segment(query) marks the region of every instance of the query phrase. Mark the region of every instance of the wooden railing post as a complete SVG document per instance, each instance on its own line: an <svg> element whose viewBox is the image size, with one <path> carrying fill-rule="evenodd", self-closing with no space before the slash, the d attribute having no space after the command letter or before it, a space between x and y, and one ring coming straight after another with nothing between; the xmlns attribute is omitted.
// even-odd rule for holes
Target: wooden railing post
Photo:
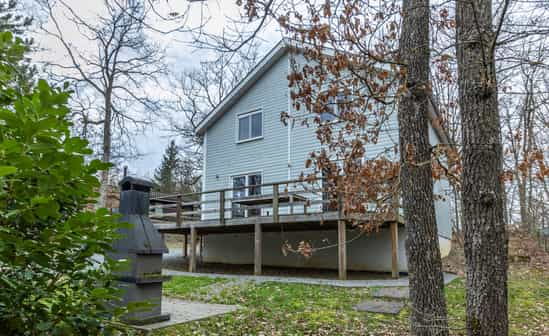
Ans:
<svg viewBox="0 0 549 336"><path fill-rule="evenodd" d="M273 187L273 205L272 203L273 209L273 221L274 223L278 223L279 221L279 195L278 184L273 184L272 189Z"/></svg>
<svg viewBox="0 0 549 336"><path fill-rule="evenodd" d="M181 215L182 209L182 205L181 207L182 200L182 196L180 195L177 196L176 213L176 226L181 226L182 222L182 213Z"/></svg>
<svg viewBox="0 0 549 336"><path fill-rule="evenodd" d="M224 190L219 192L219 218L220 224L224 224L225 222L225 192Z"/></svg>
<svg viewBox="0 0 549 336"><path fill-rule="evenodd" d="M342 197L340 193L338 193L337 197L337 206L338 218L339 220L342 219L343 207L343 201Z"/></svg>

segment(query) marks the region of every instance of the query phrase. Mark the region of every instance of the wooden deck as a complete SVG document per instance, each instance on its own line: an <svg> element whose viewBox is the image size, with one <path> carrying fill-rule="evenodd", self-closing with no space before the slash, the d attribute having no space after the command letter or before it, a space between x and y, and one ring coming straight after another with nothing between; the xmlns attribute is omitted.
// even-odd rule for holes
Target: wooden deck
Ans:
<svg viewBox="0 0 549 336"><path fill-rule="evenodd" d="M235 194L235 190L230 188L215 190L189 195L170 195L152 196L150 200L151 206L150 218L160 233L180 234L184 235L183 251L190 251L189 272L196 271L196 245L199 237L209 234L234 233L254 233L254 274L261 274L262 255L262 232L329 230L338 230L338 249L339 279L346 279L347 268L346 263L346 228L353 223L370 221L373 215L366 214L345 218L338 209L333 210L334 200L325 199L323 191L314 187L304 186L302 181L285 181L244 187L260 190L260 194L236 198L230 198ZM404 224L402 217L396 214L384 219L383 226L389 227L391 232L392 260L392 277L398 277L398 226ZM200 201L183 201L183 199L200 199ZM211 195L216 196L213 201ZM190 243L190 250L186 247ZM243 192L241 187L238 192Z"/></svg>

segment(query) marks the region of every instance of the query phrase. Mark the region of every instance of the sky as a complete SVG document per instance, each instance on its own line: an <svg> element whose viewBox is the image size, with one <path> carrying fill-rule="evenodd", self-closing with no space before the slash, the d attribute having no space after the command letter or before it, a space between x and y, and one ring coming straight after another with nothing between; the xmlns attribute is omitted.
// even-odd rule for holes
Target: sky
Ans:
<svg viewBox="0 0 549 336"><path fill-rule="evenodd" d="M121 165L128 165L130 174L148 178L153 176L155 168L159 165L165 148L173 138L180 144L182 140L167 130L167 120L158 120L143 133L138 135L134 139L138 151L141 155L135 159L128 160ZM192 38L191 34L178 32L167 34L161 34L149 31L147 36L166 47L166 65L171 73L176 73L199 66L200 61L206 60L212 56L210 51L199 49L190 42ZM206 0L205 5L198 3L191 3L186 19L187 24L195 26L205 17L209 17L205 30L210 33L220 33L229 23L229 18L239 18L239 9L233 0ZM36 23L35 43L39 51L33 56L34 60L40 63L47 62L67 62L67 55L64 49L56 39L45 35L38 26L51 30L54 26L37 4L37 0L26 0L25 4L30 14L37 18ZM74 24L67 19L64 11L60 10L56 12L65 38L78 50L84 52L88 50L93 51L93 44L79 33ZM62 0L79 15L93 22L103 9L103 0ZM260 55L265 53L282 38L275 24L269 24L265 30L261 32ZM189 2L180 0L157 1L156 10L163 14L174 12L182 13L186 10ZM153 18L151 25L163 30L168 30L174 26L163 21ZM165 88L151 87L150 94L164 97L167 93Z"/></svg>

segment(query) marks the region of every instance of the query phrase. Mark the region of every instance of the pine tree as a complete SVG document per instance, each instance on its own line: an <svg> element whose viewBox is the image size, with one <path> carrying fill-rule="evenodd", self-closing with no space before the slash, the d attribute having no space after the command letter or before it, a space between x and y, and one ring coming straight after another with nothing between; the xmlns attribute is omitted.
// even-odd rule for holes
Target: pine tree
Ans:
<svg viewBox="0 0 549 336"><path fill-rule="evenodd" d="M0 1L0 31L9 31L18 37L22 38L27 45L31 44L32 40L25 37L25 33L32 22L32 18L18 13L21 9L19 6L19 2L14 0L7 1Z"/></svg>
<svg viewBox="0 0 549 336"><path fill-rule="evenodd" d="M21 1L13 0L6 1L0 1L0 32L11 32L14 36L19 38L23 41L23 45L30 51L33 41L33 39L28 36L27 33L33 21L33 18L20 13L24 10L20 7ZM20 61L13 65L15 70L11 79L11 86L22 93L29 93L30 89L34 83L33 77L34 78L36 71L35 66L31 65L30 58L25 55Z"/></svg>
<svg viewBox="0 0 549 336"><path fill-rule="evenodd" d="M166 149L161 163L159 167L155 171L154 178L157 186L156 189L161 192L170 193L177 191L178 181L178 177L177 177L181 161L179 153L179 149L174 140L172 140Z"/></svg>

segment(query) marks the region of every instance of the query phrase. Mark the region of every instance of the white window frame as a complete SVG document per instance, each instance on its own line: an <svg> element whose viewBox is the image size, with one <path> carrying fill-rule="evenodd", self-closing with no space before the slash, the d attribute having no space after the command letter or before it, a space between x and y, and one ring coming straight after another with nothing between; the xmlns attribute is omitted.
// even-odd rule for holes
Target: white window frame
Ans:
<svg viewBox="0 0 549 336"><path fill-rule="evenodd" d="M263 112L261 109L256 109L251 111L240 114L237 115L236 122L236 132L235 136L236 140L236 143L243 143L256 140L264 138L263 137L263 133L264 129L263 125L264 121L264 117ZM261 133L260 135L255 137L251 137L252 132L252 116L260 113L261 117ZM245 139L239 139L240 129L239 131L240 123L240 119L245 118L249 116L249 135L250 137Z"/></svg>
<svg viewBox="0 0 549 336"><path fill-rule="evenodd" d="M239 174L231 175L230 178L230 188L234 188L234 180L235 178L244 177L245 179L244 192L244 196L242 197L248 197L250 196L249 191L250 187L249 182L249 177L253 175L259 175L261 179L261 184L265 183L264 182L263 177L263 172L261 169L260 171L256 171L246 172ZM258 196L263 194L263 187L260 187L260 193L255 196ZM248 210L245 210L244 215L244 217L248 217ZM231 198L234 199L234 190L232 190L231 193ZM233 216L232 209L231 211L231 216ZM231 206L232 208L232 204L231 202Z"/></svg>

